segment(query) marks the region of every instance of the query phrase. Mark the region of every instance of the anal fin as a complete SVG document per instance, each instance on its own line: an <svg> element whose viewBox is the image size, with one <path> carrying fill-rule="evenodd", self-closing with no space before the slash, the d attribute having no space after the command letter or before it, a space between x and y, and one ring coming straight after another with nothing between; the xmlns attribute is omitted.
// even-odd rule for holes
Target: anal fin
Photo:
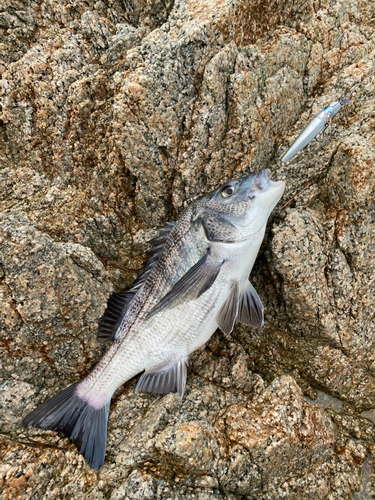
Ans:
<svg viewBox="0 0 375 500"><path fill-rule="evenodd" d="M264 307L257 293L254 288L248 280L245 289L241 292L239 300L238 312L237 321L238 321L244 324L259 328L263 326L264 322Z"/></svg>
<svg viewBox="0 0 375 500"><path fill-rule="evenodd" d="M170 368L151 372L144 372L138 381L136 388L136 392L151 392L159 394L165 394L171 392L178 392L182 398L184 394L186 384L187 372L187 357L180 359L175 365Z"/></svg>

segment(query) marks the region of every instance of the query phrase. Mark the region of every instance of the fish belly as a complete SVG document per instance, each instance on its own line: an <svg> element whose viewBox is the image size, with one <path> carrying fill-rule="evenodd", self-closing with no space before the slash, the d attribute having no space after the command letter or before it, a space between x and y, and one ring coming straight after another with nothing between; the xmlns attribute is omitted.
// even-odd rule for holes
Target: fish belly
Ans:
<svg viewBox="0 0 375 500"><path fill-rule="evenodd" d="M246 287L242 284L246 284L253 265L263 237L262 233L256 241L242 245L237 253L233 254L220 273L213 286L197 299L187 302L172 309L161 312L144 325L144 337L152 339L152 345L147 369L151 370L157 366L161 366L164 362L167 367L172 365L204 345L211 337L218 327L216 318L220 310L229 296L234 284L239 281L241 289Z"/></svg>
<svg viewBox="0 0 375 500"><path fill-rule="evenodd" d="M104 406L111 398L114 391L132 377L143 371L161 371L172 366L208 341L217 328L215 317L230 290L229 286L223 283L218 283L217 286L203 294L200 298L169 310L162 311L141 325L136 333L132 333L129 339L125 338L120 346L113 345L101 362L87 378L80 383L77 389L77 395L96 408Z"/></svg>

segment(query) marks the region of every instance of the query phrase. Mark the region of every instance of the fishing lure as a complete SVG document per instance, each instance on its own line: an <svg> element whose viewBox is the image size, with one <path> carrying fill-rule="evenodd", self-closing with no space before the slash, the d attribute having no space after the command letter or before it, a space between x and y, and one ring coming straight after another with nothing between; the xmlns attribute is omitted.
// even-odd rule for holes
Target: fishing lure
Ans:
<svg viewBox="0 0 375 500"><path fill-rule="evenodd" d="M336 101L335 101L323 108L309 123L294 142L282 159L281 162L286 162L296 155L301 150L311 142L323 129L329 120L335 116L343 105L347 105L350 101L348 97L343 97Z"/></svg>

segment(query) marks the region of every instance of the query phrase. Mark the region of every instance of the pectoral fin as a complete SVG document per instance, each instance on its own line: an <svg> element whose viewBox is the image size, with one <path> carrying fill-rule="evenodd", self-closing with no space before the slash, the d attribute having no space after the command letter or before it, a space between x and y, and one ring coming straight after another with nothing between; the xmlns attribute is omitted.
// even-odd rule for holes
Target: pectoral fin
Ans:
<svg viewBox="0 0 375 500"><path fill-rule="evenodd" d="M263 326L264 322L264 308L262 303L257 293L253 287L250 282L247 282L246 287L242 292L239 299L238 315L236 319L240 322L244 324L253 326L258 328Z"/></svg>
<svg viewBox="0 0 375 500"><path fill-rule="evenodd" d="M210 256L210 250L208 250L204 257L195 264L173 287L150 312L147 317L147 319L159 312L165 309L169 309L175 307L188 301L194 300L198 298L213 285L214 282L220 271L223 262L217 262Z"/></svg>
<svg viewBox="0 0 375 500"><path fill-rule="evenodd" d="M225 335L228 335L232 332L236 318L238 313L239 295L239 283L240 282L236 281L226 301L221 308L217 315L216 320L218 325Z"/></svg>
<svg viewBox="0 0 375 500"><path fill-rule="evenodd" d="M170 368L162 368L158 371L148 373L147 371L143 373L138 382L136 387L136 391L141 392L151 392L159 394L163 394L171 392L178 392L182 398L184 394L186 384L187 372L187 358L182 358L175 365Z"/></svg>

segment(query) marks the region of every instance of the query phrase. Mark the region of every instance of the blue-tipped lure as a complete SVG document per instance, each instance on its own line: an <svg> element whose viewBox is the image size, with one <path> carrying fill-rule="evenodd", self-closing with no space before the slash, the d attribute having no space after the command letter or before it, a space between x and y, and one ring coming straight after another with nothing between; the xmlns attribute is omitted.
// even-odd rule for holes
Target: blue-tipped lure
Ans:
<svg viewBox="0 0 375 500"><path fill-rule="evenodd" d="M343 97L336 101L335 101L323 108L309 123L294 142L282 159L281 162L287 162L312 141L323 129L329 120L335 116L343 105L347 105L350 101L348 97Z"/></svg>
<svg viewBox="0 0 375 500"><path fill-rule="evenodd" d="M355 85L346 97L342 97L323 108L309 123L294 142L282 159L281 162L287 162L312 141L323 129L330 119L334 117L343 106L349 104L350 100L349 98L353 93L362 83L362 81Z"/></svg>

